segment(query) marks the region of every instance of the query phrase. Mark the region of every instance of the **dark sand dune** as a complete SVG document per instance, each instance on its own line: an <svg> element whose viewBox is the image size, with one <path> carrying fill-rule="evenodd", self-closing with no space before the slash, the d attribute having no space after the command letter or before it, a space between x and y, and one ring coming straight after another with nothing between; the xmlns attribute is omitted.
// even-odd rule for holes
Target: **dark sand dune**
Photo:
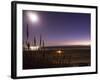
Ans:
<svg viewBox="0 0 100 80"><path fill-rule="evenodd" d="M90 57L91 59L90 55L91 56L90 52L91 54L90 50L90 46L61 46L57 47L46 47L40 50L36 51L28 51L24 50L23 53L23 69L32 69L45 68L64 67L76 67L85 66L89 66L91 65L91 61Z"/></svg>

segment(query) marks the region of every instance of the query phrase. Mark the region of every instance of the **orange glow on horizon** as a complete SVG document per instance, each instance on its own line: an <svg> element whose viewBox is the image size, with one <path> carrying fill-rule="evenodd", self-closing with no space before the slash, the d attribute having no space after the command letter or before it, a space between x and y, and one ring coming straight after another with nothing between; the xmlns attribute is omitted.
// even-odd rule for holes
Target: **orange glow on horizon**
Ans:
<svg viewBox="0 0 100 80"><path fill-rule="evenodd" d="M87 46L91 45L91 42L89 41L67 41L59 42L55 41L57 42L49 43L48 42L47 46L67 46L74 45Z"/></svg>
<svg viewBox="0 0 100 80"><path fill-rule="evenodd" d="M78 41L80 42L77 41L73 42L67 43L67 45L90 45L90 42L88 41Z"/></svg>

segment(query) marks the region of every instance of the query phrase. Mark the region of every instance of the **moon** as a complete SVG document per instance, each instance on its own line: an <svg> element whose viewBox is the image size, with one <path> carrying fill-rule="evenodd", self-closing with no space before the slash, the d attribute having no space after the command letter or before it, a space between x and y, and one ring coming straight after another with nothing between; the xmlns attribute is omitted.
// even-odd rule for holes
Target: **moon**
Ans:
<svg viewBox="0 0 100 80"><path fill-rule="evenodd" d="M34 12L28 12L28 14L27 14L30 21L33 21L31 22L35 23L39 21L38 15Z"/></svg>

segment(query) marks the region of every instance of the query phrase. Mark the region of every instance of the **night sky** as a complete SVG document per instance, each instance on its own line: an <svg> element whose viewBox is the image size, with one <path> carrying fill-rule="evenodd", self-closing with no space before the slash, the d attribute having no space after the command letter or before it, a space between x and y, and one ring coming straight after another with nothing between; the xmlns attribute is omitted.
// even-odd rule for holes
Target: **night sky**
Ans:
<svg viewBox="0 0 100 80"><path fill-rule="evenodd" d="M29 33L29 41L32 42L33 40L34 34L36 37L38 43L39 41L40 34L42 35L42 39L44 39L46 47L47 46L53 46L70 45L88 45L90 42L90 32L91 28L90 30L91 23L90 22L91 18L90 14L84 13L72 13L64 12L66 13L62 12L55 12L39 11L35 11L23 10L23 42L27 41L26 40L26 33L27 25L28 23ZM28 12L36 13L38 16L39 20L38 22L34 23L30 20L29 19L27 15Z"/></svg>

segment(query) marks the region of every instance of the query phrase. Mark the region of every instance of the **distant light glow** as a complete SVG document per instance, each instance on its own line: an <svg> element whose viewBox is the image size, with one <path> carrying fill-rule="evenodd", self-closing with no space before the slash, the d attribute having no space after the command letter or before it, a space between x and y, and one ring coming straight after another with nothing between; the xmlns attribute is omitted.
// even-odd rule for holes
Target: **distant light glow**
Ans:
<svg viewBox="0 0 100 80"><path fill-rule="evenodd" d="M30 46L30 50L33 50L34 51L39 49L39 46Z"/></svg>
<svg viewBox="0 0 100 80"><path fill-rule="evenodd" d="M57 53L61 54L62 52L63 51L60 50L56 51Z"/></svg>
<svg viewBox="0 0 100 80"><path fill-rule="evenodd" d="M39 21L38 15L34 12L28 12L28 14L27 14L30 20L35 23Z"/></svg>

